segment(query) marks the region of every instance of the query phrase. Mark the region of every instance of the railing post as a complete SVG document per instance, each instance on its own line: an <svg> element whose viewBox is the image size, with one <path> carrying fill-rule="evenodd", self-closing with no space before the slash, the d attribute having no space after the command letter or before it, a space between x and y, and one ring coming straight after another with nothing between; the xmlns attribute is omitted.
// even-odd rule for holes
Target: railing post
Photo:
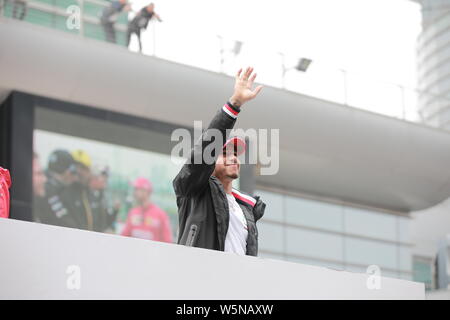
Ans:
<svg viewBox="0 0 450 320"><path fill-rule="evenodd" d="M79 0L80 10L80 19L79 24L80 22L79 35L82 37L84 37L84 0Z"/></svg>
<svg viewBox="0 0 450 320"><path fill-rule="evenodd" d="M343 69L340 69L343 75L343 79L344 101L344 105L348 105L348 90L347 75L347 71Z"/></svg>
<svg viewBox="0 0 450 320"><path fill-rule="evenodd" d="M405 90L404 86L400 85L399 86L399 87L401 95L402 112L402 120L406 120L406 114L405 97Z"/></svg>
<svg viewBox="0 0 450 320"><path fill-rule="evenodd" d="M221 35L217 35L218 39L219 37L220 47L220 73L224 73L224 48L223 37Z"/></svg>
<svg viewBox="0 0 450 320"><path fill-rule="evenodd" d="M6 0L0 0L0 17L4 15L6 3Z"/></svg>
<svg viewBox="0 0 450 320"><path fill-rule="evenodd" d="M286 85L285 80L286 72L287 70L285 62L285 54L281 52L278 53L281 55L281 66L282 70L281 81L281 87L282 89L286 89Z"/></svg>
<svg viewBox="0 0 450 320"><path fill-rule="evenodd" d="M156 27L157 23L158 22L154 21L152 30L153 34L152 38L153 42L153 56L156 56Z"/></svg>

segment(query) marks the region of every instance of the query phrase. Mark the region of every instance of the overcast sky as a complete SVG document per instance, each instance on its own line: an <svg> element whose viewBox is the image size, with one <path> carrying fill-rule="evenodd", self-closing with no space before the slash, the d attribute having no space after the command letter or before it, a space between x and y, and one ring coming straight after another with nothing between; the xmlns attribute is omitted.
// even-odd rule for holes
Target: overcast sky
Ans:
<svg viewBox="0 0 450 320"><path fill-rule="evenodd" d="M249 44L243 46L240 56L236 59L230 54L226 55L225 72L230 73L240 65L252 64L259 70L259 79L264 83L281 86L281 57L278 52L286 53L286 63L288 67L294 66L297 58L306 57L313 60L308 76L315 76L328 79L329 84L322 84L321 92L333 98L337 95L343 96L342 76L337 70L344 69L349 71L350 77L358 77L358 81L349 82L351 100L367 99L368 93L363 93L358 85L363 77L372 81L397 83L410 88L416 87L416 40L421 30L420 5L408 0L279 0L275 1L259 0L229 0L225 1L213 0L154 0L156 10L163 19L163 23L156 24L156 54L161 57L191 64L216 71L220 71L220 57L217 52L221 46L217 35L221 35L227 39L237 39ZM298 72L288 71L289 89L296 90L299 86L314 93L314 88L305 88ZM153 30L151 25L143 36L145 42L144 51L149 54L153 53ZM136 11L150 0L133 0L133 7ZM225 41L225 47L231 49L235 42ZM364 87L372 87L374 91L378 91L377 85L368 85ZM303 81L312 87L312 80ZM357 98L357 92L363 95ZM395 90L390 87L387 91Z"/></svg>

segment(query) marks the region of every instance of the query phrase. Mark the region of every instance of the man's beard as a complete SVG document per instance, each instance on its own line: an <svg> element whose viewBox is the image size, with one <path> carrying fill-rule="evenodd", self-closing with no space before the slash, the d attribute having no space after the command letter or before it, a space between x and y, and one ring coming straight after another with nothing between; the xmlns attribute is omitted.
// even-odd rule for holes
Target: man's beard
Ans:
<svg viewBox="0 0 450 320"><path fill-rule="evenodd" d="M227 177L234 180L235 178L236 180L239 176L239 175L235 173L233 174L227 174Z"/></svg>

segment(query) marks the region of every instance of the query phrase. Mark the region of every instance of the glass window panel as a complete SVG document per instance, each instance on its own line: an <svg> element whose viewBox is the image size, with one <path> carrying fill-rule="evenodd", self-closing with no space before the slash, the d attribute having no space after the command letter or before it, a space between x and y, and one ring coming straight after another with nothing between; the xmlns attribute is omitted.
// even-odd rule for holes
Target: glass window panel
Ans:
<svg viewBox="0 0 450 320"><path fill-rule="evenodd" d="M261 190L256 190L254 194L260 196L263 202L267 205L264 215L262 219L265 219L283 222L283 195L275 193Z"/></svg>
<svg viewBox="0 0 450 320"><path fill-rule="evenodd" d="M258 257L266 259L283 260L285 260L284 256L280 254L276 254L264 252L265 251L261 251L258 253Z"/></svg>
<svg viewBox="0 0 450 320"><path fill-rule="evenodd" d="M396 218L395 216L382 213L379 213L367 210L347 207L344 208L345 216L345 231L348 233L383 239L395 241L397 240L397 231Z"/></svg>
<svg viewBox="0 0 450 320"><path fill-rule="evenodd" d="M389 271L381 269L381 276L384 277L391 278L400 279L401 277L399 272L391 271L389 269Z"/></svg>
<svg viewBox="0 0 450 320"><path fill-rule="evenodd" d="M421 282L425 284L426 289L432 289L433 285L433 269L431 261L423 261L425 260L415 258L413 264L413 273L412 277L414 281L419 282Z"/></svg>
<svg viewBox="0 0 450 320"><path fill-rule="evenodd" d="M382 269L383 267L397 269L397 246L393 244L390 244L367 240L350 238L345 238L345 260L349 263L361 264L366 266L373 265L378 265Z"/></svg>
<svg viewBox="0 0 450 320"><path fill-rule="evenodd" d="M406 273L400 272L399 278L402 279L412 281L412 274L408 273Z"/></svg>
<svg viewBox="0 0 450 320"><path fill-rule="evenodd" d="M412 271L412 255L411 248L409 247L402 246L398 246L399 254L399 269L403 271Z"/></svg>
<svg viewBox="0 0 450 320"><path fill-rule="evenodd" d="M33 205L33 213L35 221L63 226L97 231L166 242L175 242L177 238L178 222L178 210L172 182L183 164L170 161L170 147L167 143L168 136L161 128L156 131L119 123L103 119L38 107L35 110L34 150L38 156L38 162L33 164L38 166L48 174L46 183L39 179L43 194L36 195ZM77 186L74 181L81 176L80 167L66 168L66 184L56 184L52 193L45 193L50 184L54 183L57 172L49 168L50 160L55 157L55 150L65 150L62 154L71 157L69 153L79 150L83 151L81 160L85 162L88 169L84 169L84 187ZM152 191L147 194L153 204L163 212L155 222L142 221L135 223L133 217L141 202L134 193L133 182L137 177L145 177L152 185ZM64 194L53 208L46 205L53 194ZM53 219L57 211L64 219ZM84 199L86 200L83 206L76 205Z"/></svg>
<svg viewBox="0 0 450 320"><path fill-rule="evenodd" d="M283 253L283 227L280 225L265 222L261 221L257 225L259 235L258 238L259 242L258 245L260 250L266 250L276 252Z"/></svg>
<svg viewBox="0 0 450 320"><path fill-rule="evenodd" d="M410 225L410 219L405 217L397 217L398 231L398 241L407 243L410 242L410 229L409 231Z"/></svg>
<svg viewBox="0 0 450 320"><path fill-rule="evenodd" d="M337 231L343 231L343 211L342 206L312 200L286 196L285 200L286 210L286 222L301 225Z"/></svg>
<svg viewBox="0 0 450 320"><path fill-rule="evenodd" d="M286 227L286 252L290 254L334 260L339 261L343 261L343 237L315 231L304 230L292 227Z"/></svg>

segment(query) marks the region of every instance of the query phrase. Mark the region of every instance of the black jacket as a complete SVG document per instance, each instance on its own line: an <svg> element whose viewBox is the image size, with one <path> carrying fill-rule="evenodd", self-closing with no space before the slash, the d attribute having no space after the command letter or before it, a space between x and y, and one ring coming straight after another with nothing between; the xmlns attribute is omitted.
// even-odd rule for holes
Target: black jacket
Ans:
<svg viewBox="0 0 450 320"><path fill-rule="evenodd" d="M228 129L232 129L235 123L238 109L227 103L215 116L201 138L195 145L189 158L172 183L176 194L179 217L179 228L178 243L191 246L224 251L225 239L228 230L229 220L229 211L227 197L221 182L212 175L216 163L210 164L194 164L193 159L197 159L196 154L203 154L204 149L213 143L224 143L227 138ZM252 197L233 189L233 193L246 218L248 227L247 249L245 254L256 256L258 251L258 234L256 223L264 214L265 204L257 197ZM222 134L223 141L213 141L210 129L218 129Z"/></svg>
<svg viewBox="0 0 450 320"><path fill-rule="evenodd" d="M135 30L146 29L148 26L149 22L152 18L154 13L152 12L148 12L146 6L139 11L133 19L129 22L128 27L130 29Z"/></svg>
<svg viewBox="0 0 450 320"><path fill-rule="evenodd" d="M119 211L107 208L106 200L103 195L95 194L90 190L78 183L74 183L70 186L66 186L61 183L50 173L47 174L46 193L45 197L35 197L33 200L35 220L42 223L59 226L103 232L111 228L118 212Z"/></svg>
<svg viewBox="0 0 450 320"><path fill-rule="evenodd" d="M45 187L45 197L35 197L33 200L33 205L34 219L41 223L73 228L76 228L77 225L73 215L71 215L68 206L70 195L67 191L68 187L63 184L57 179L56 179L52 173L47 172L47 181Z"/></svg>

